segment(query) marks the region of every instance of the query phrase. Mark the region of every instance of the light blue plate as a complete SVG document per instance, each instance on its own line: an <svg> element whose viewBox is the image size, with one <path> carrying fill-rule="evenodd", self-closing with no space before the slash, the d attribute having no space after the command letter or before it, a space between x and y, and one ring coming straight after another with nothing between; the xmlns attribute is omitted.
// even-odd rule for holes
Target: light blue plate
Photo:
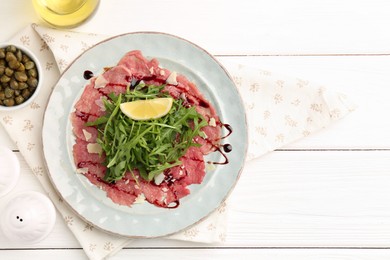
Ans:
<svg viewBox="0 0 390 260"><path fill-rule="evenodd" d="M247 147L247 131L246 120L243 103L233 82L226 71L222 67L211 55L197 46L183 39L168 34L147 32L125 34L111 38L96 45L79 56L63 74L54 89L45 112L43 128L43 148L50 179L65 202L85 221L107 232L129 237L159 237L175 233L195 224L206 217L220 206L230 193L238 179L242 169L246 155ZM75 172L76 168L73 161L72 150L74 139L69 115L74 110L73 106L81 94L86 83L83 77L84 70L91 70L96 75L102 72L103 68L115 65L127 51L139 49L146 58L158 58L161 66L173 71L186 75L188 79L196 84L200 90L215 107L223 123L231 124L234 132L223 141L232 145L233 151L227 154L230 163L223 165L218 165L212 169L208 169L203 184L190 186L191 194L180 201L180 206L175 209L166 209L157 207L148 203L137 204L132 207L120 206L112 202L103 191L93 185L82 175ZM220 154L216 152L206 157L206 161L224 161Z"/></svg>

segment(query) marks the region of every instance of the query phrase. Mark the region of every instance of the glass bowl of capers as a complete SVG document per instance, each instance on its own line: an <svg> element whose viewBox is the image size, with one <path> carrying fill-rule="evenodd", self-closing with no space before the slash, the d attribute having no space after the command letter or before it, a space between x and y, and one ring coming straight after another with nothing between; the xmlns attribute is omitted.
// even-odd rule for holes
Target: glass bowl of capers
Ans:
<svg viewBox="0 0 390 260"><path fill-rule="evenodd" d="M24 107L30 104L35 98L37 96L42 84L42 68L35 55L31 51L24 47L19 45L3 43L0 43L0 111L10 111Z"/></svg>

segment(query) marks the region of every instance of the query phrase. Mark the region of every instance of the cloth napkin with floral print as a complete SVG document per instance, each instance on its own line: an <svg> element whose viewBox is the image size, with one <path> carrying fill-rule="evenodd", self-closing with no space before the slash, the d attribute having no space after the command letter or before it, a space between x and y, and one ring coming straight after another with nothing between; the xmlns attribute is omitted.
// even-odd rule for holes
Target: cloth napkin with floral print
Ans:
<svg viewBox="0 0 390 260"><path fill-rule="evenodd" d="M111 256L133 240L105 233L84 222L76 215L67 206L57 194L50 182L44 162L41 139L43 114L51 92L60 75L77 56L95 44L110 37L91 33L89 34L52 29L41 25L33 24L14 36L9 42L22 45L35 53L43 67L44 74L42 78L44 85L38 96L30 106L14 112L0 112L0 122L14 141L30 167L34 175L38 178L47 194L51 199L65 222L78 240L90 259L101 259ZM223 64L233 78L244 101L248 121L249 143L247 160L251 160L299 139L328 126L333 122L342 118L354 109L345 96L341 94L328 91L325 87L319 86L305 80L293 78L257 68L250 68L240 64L232 64L225 62ZM228 205L224 203L219 209L202 222L188 229L166 238L180 240L209 243L223 242L226 238Z"/></svg>

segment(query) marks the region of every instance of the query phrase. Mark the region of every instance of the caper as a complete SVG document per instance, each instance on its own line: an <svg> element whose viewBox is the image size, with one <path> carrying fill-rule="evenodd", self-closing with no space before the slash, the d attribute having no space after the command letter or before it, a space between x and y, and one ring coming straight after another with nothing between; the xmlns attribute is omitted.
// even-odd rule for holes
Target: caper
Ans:
<svg viewBox="0 0 390 260"><path fill-rule="evenodd" d="M38 74L36 69L34 68L29 70L28 71L28 75L31 77L37 78Z"/></svg>
<svg viewBox="0 0 390 260"><path fill-rule="evenodd" d="M9 99L4 99L3 102L4 105L7 106L14 106L15 102L13 98L7 98Z"/></svg>
<svg viewBox="0 0 390 260"><path fill-rule="evenodd" d="M13 60L17 60L16 55L15 57L14 53L8 51L6 54L6 57L5 58L7 62L9 62Z"/></svg>
<svg viewBox="0 0 390 260"><path fill-rule="evenodd" d="M6 66L6 62L5 59L0 59L0 66L4 66L5 67Z"/></svg>
<svg viewBox="0 0 390 260"><path fill-rule="evenodd" d="M29 61L24 64L24 65L27 71L28 70L29 70L35 67L35 66L34 62L30 61Z"/></svg>
<svg viewBox="0 0 390 260"><path fill-rule="evenodd" d="M14 95L17 96L21 95L21 91L19 90L15 90Z"/></svg>
<svg viewBox="0 0 390 260"><path fill-rule="evenodd" d="M4 100L6 97L5 96L5 92L4 91L0 91L0 100Z"/></svg>
<svg viewBox="0 0 390 260"><path fill-rule="evenodd" d="M2 76L3 75L5 71L5 67L0 65L0 76Z"/></svg>
<svg viewBox="0 0 390 260"><path fill-rule="evenodd" d="M6 58L5 57L5 51L2 47L0 50L0 59Z"/></svg>
<svg viewBox="0 0 390 260"><path fill-rule="evenodd" d="M20 66L20 62L17 60L10 60L12 61L8 62L8 66L12 69L18 69Z"/></svg>
<svg viewBox="0 0 390 260"><path fill-rule="evenodd" d="M15 97L15 100L16 104L20 104L23 103L24 99L23 96L19 96Z"/></svg>
<svg viewBox="0 0 390 260"><path fill-rule="evenodd" d="M31 93L28 89L24 89L22 92L22 96L26 99L31 95Z"/></svg>
<svg viewBox="0 0 390 260"><path fill-rule="evenodd" d="M8 87L7 87L4 92L5 93L5 97L8 98L14 97L13 96L14 94L14 90L12 88Z"/></svg>
<svg viewBox="0 0 390 260"><path fill-rule="evenodd" d="M36 88L32 87L28 87L28 89L32 95L34 93Z"/></svg>
<svg viewBox="0 0 390 260"><path fill-rule="evenodd" d="M23 82L27 81L28 78L25 72L22 72L19 71L15 72L15 76L14 74L15 79L21 82Z"/></svg>
<svg viewBox="0 0 390 260"><path fill-rule="evenodd" d="M23 54L22 57L22 63L25 63L31 60L29 58L27 55Z"/></svg>
<svg viewBox="0 0 390 260"><path fill-rule="evenodd" d="M21 90L27 89L28 88L28 84L24 82L19 82L18 85L19 85L18 89Z"/></svg>
<svg viewBox="0 0 390 260"><path fill-rule="evenodd" d="M38 80L35 78L31 77L27 80L27 84L31 87L36 88L38 85Z"/></svg>
<svg viewBox="0 0 390 260"><path fill-rule="evenodd" d="M12 45L8 45L10 46L7 46L6 50L7 52L11 52L15 53L17 50L16 46Z"/></svg>
<svg viewBox="0 0 390 260"><path fill-rule="evenodd" d="M0 82L5 83L10 81L10 77L6 76L8 75L4 75L0 78Z"/></svg>
<svg viewBox="0 0 390 260"><path fill-rule="evenodd" d="M23 63L19 63L20 65L17 69L17 71L25 71L25 65L24 67Z"/></svg>
<svg viewBox="0 0 390 260"><path fill-rule="evenodd" d="M11 79L11 80L9 84L12 89L17 90L19 88L19 84L15 79Z"/></svg>
<svg viewBox="0 0 390 260"><path fill-rule="evenodd" d="M22 51L18 49L16 53L16 57L19 62L23 61L22 60Z"/></svg>
<svg viewBox="0 0 390 260"><path fill-rule="evenodd" d="M13 75L14 71L10 68L7 67L5 70L5 75L8 75L6 76L11 77Z"/></svg>

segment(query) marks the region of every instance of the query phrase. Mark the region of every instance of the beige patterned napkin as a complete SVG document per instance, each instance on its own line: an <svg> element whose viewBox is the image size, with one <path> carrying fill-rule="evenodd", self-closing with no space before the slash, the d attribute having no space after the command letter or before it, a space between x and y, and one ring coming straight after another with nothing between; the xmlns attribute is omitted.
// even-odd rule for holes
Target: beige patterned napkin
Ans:
<svg viewBox="0 0 390 260"><path fill-rule="evenodd" d="M105 233L84 222L71 211L58 196L49 181L45 167L42 149L41 134L42 120L45 108L52 89L62 72L71 62L75 58L85 50L108 36L93 34L86 34L52 29L34 24L13 37L10 42L23 45L35 53L43 66L44 74L44 84L43 89L36 100L28 107L19 111L4 113L0 112L0 121L10 136L16 143L32 171L37 177L57 208L63 219L78 240L90 259L100 259L109 257L129 243L131 239L116 236ZM226 63L222 64L228 69L238 87L244 101L248 118L249 140L248 160L255 158L275 149L306 136L327 126L332 122L343 117L354 109L343 94L333 93L321 87L304 80L284 76L256 68L251 68L238 64ZM184 231L166 238L209 243L222 242L226 240L227 217L228 207L224 204L204 221Z"/></svg>

